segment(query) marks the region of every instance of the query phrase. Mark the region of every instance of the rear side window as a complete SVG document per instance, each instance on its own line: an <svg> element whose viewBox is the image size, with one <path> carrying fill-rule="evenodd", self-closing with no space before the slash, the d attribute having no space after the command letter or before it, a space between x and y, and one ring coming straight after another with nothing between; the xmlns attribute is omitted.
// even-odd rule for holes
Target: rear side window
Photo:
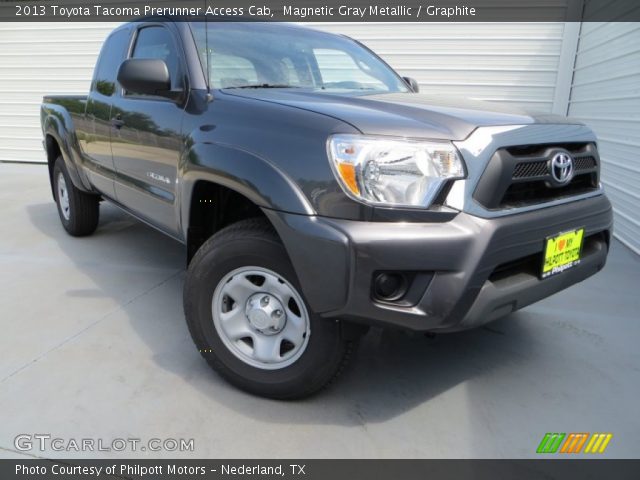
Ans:
<svg viewBox="0 0 640 480"><path fill-rule="evenodd" d="M133 58L156 59L160 59L166 62L171 78L171 88L182 88L181 79L181 64L176 45L171 33L165 27L159 26L151 26L143 28L139 31L131 57Z"/></svg>
<svg viewBox="0 0 640 480"><path fill-rule="evenodd" d="M111 96L115 93L116 85L115 83L118 69L124 57L130 33L126 30L119 30L109 36L103 45L95 71L94 78L90 89L105 96Z"/></svg>

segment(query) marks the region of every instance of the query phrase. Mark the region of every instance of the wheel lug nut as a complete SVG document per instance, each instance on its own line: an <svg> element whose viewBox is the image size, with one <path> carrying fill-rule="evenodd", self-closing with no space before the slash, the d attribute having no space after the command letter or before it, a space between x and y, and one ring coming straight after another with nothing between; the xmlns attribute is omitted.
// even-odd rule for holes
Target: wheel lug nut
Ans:
<svg viewBox="0 0 640 480"><path fill-rule="evenodd" d="M283 312L281 311L283 310L278 309L273 312L273 313L277 318L281 317Z"/></svg>
<svg viewBox="0 0 640 480"><path fill-rule="evenodd" d="M264 306L268 305L269 303L269 297L267 296L263 296L261 300L261 305Z"/></svg>

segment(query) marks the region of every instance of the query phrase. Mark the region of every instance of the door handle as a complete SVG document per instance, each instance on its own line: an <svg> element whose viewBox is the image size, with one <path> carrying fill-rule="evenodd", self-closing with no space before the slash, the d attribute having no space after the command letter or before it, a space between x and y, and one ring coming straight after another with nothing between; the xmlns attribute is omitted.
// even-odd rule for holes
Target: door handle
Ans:
<svg viewBox="0 0 640 480"><path fill-rule="evenodd" d="M114 128L119 129L125 125L125 123L122 119L121 115L117 115L117 116L111 119L111 123Z"/></svg>

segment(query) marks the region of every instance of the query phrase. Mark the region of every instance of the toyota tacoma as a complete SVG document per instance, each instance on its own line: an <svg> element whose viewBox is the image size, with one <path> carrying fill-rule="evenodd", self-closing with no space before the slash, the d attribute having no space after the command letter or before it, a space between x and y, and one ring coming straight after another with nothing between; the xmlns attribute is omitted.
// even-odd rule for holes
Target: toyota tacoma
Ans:
<svg viewBox="0 0 640 480"><path fill-rule="evenodd" d="M98 226L100 201L107 201L186 245L188 267L184 289L184 315L197 349L216 371L240 388L259 395L280 399L306 396L327 385L341 371L360 336L372 325L422 332L451 332L475 327L504 316L586 279L604 267L612 231L612 209L599 181L601 165L594 133L583 124L565 117L506 110L495 104L423 95L414 79L401 77L363 44L346 37L281 23L206 22L167 18L149 18L119 26L103 43L88 96L46 96L40 111L52 191L63 227L73 236L91 235Z"/></svg>

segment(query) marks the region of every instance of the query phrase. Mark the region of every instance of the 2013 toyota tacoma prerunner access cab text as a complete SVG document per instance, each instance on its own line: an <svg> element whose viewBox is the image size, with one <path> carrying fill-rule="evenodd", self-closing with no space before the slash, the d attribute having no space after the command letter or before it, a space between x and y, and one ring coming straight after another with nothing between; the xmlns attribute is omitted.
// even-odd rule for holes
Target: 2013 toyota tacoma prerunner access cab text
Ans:
<svg viewBox="0 0 640 480"><path fill-rule="evenodd" d="M187 22L180 19L152 18L119 26L107 39L99 57L88 97L45 96L41 116L52 190L63 226L73 236L90 235L98 227L100 201L108 201L187 245L188 269L184 291L184 308L189 330L199 351L212 367L239 388L274 399L307 396L329 383L342 369L355 343L370 324L426 332L447 332L471 328L506 315L591 276L604 266L611 236L612 210L599 182L600 161L594 135L588 127L564 117L507 112L495 105L464 100L452 101L420 94L415 80L403 78L363 45L348 38L282 23Z"/></svg>

